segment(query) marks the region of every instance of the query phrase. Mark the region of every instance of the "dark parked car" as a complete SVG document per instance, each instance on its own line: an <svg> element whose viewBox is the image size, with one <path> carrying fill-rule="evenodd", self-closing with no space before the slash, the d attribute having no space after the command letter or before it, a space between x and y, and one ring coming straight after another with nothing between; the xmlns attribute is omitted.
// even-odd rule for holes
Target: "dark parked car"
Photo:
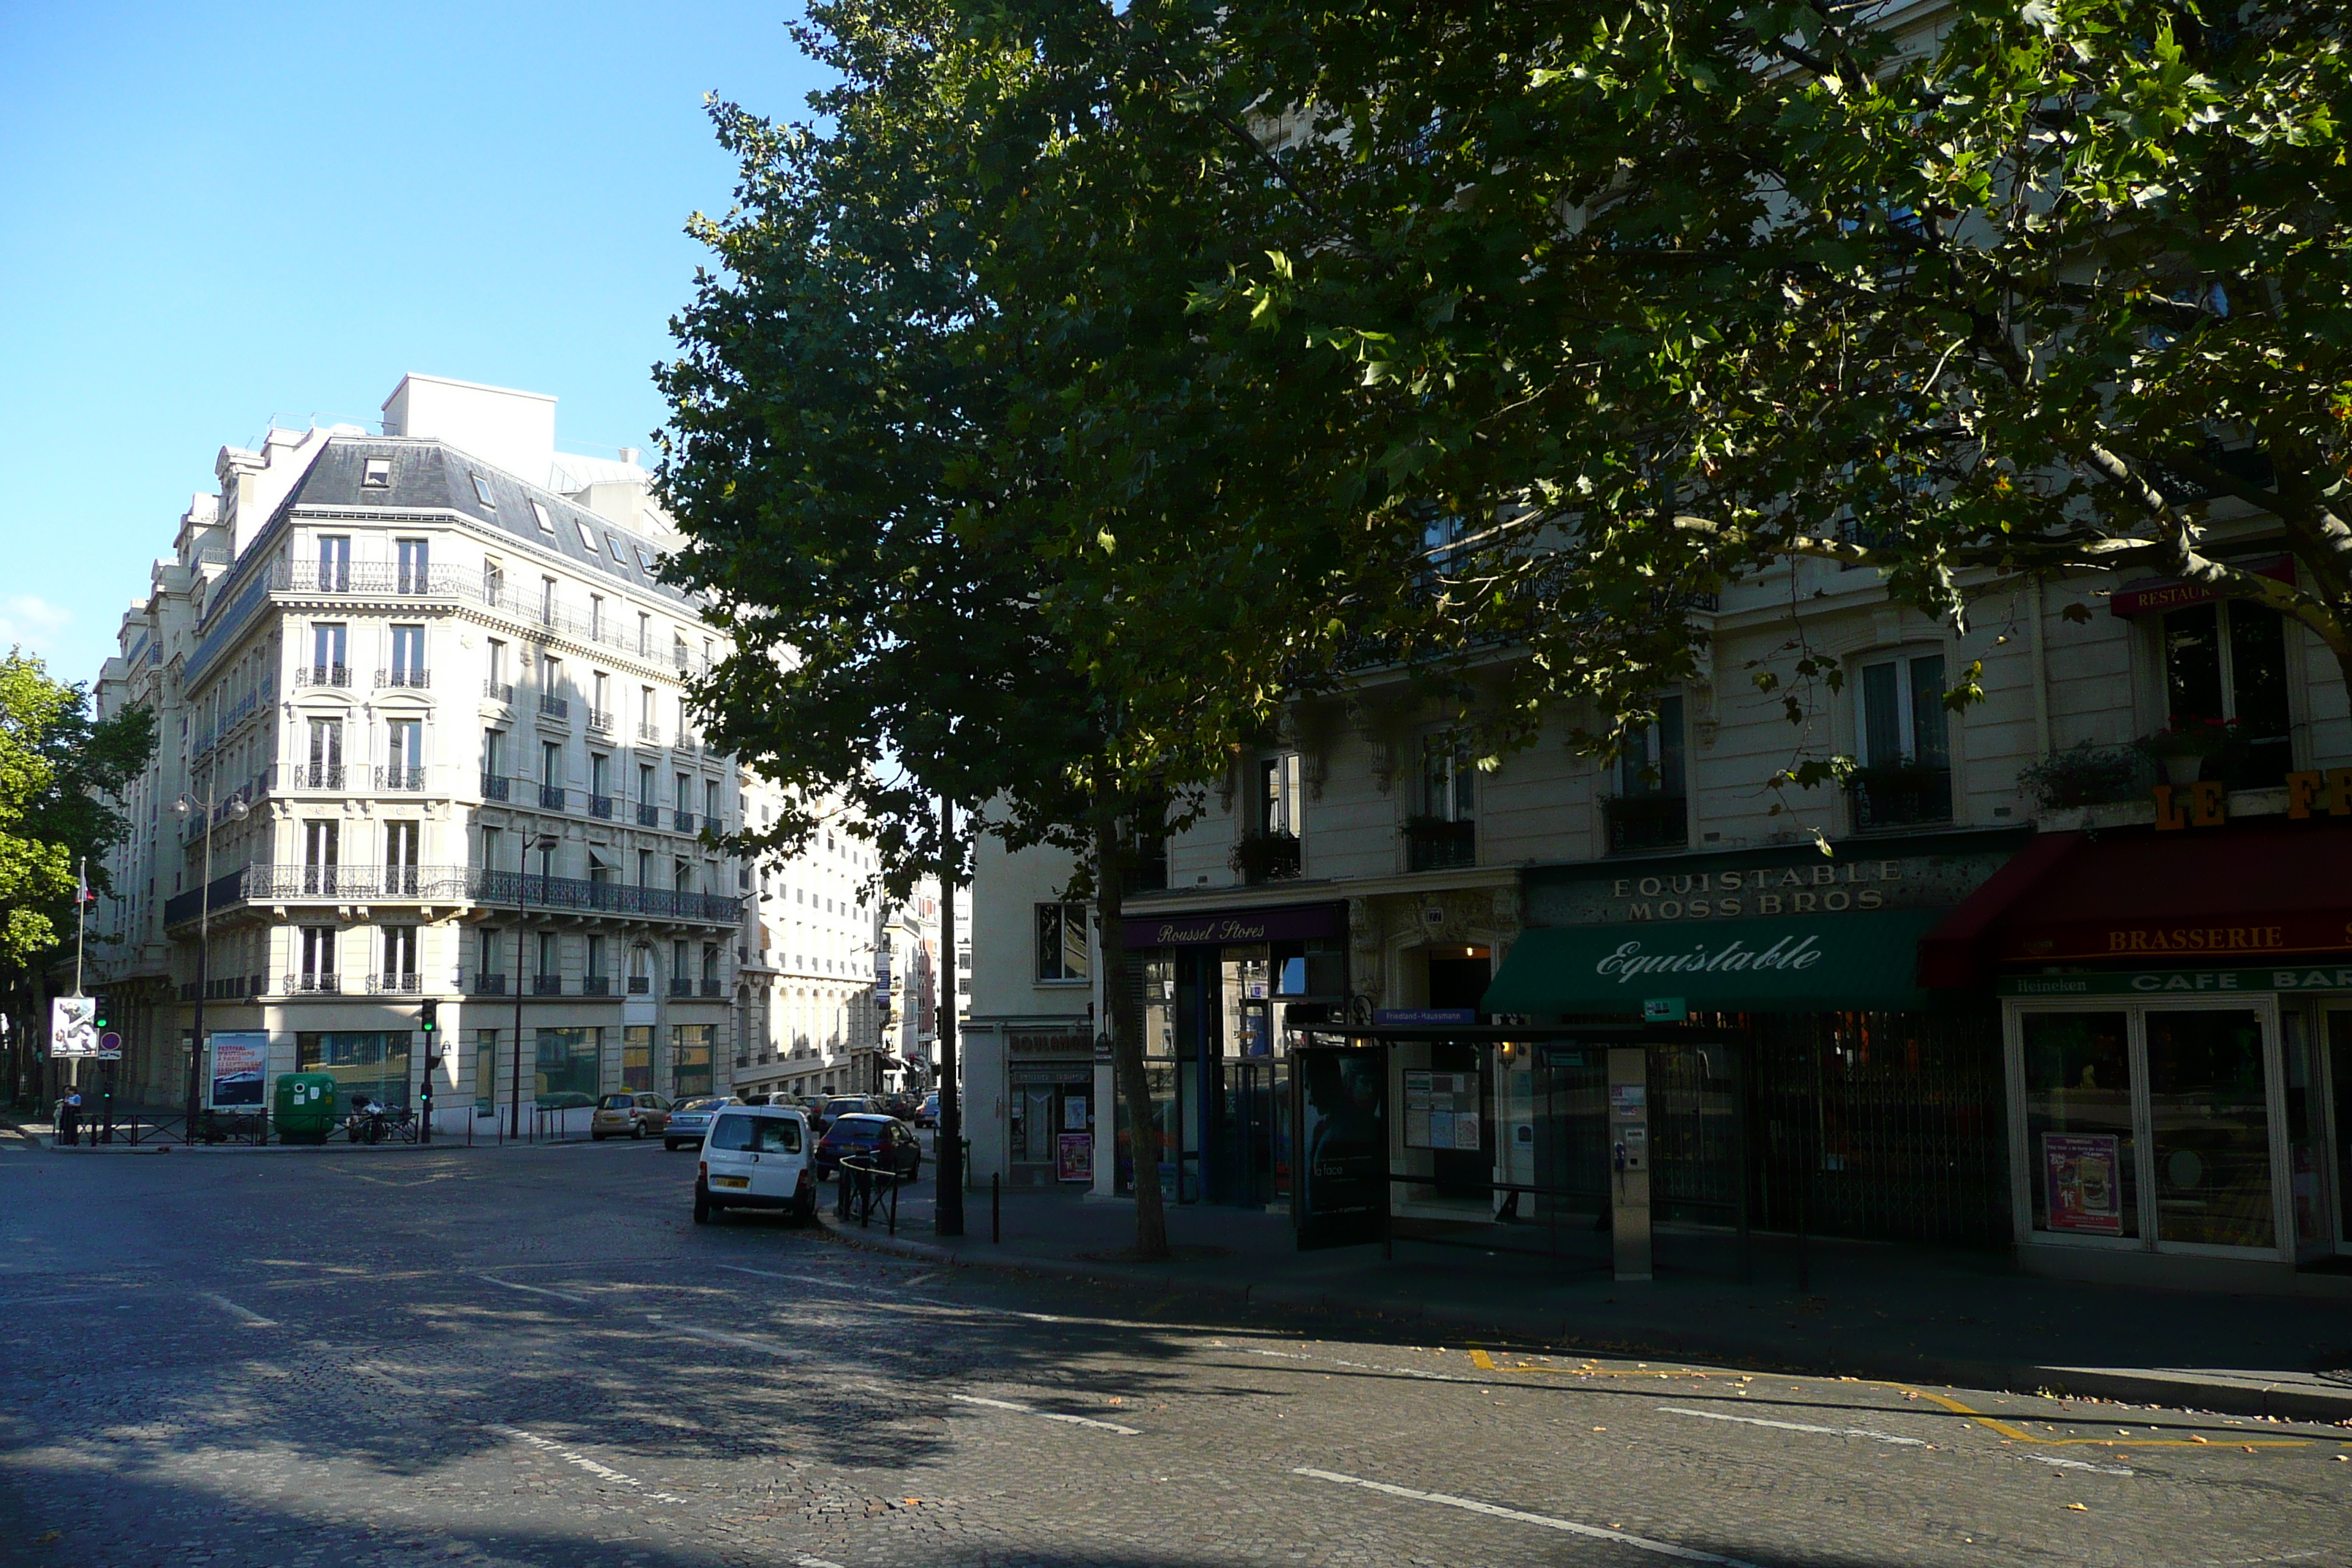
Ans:
<svg viewBox="0 0 2352 1568"><path fill-rule="evenodd" d="M843 1114L830 1125L816 1144L815 1163L820 1180L837 1172L845 1155L867 1160L886 1170L893 1170L904 1180L913 1180L920 1170L921 1150L913 1130L894 1117L882 1113L858 1111Z"/></svg>
<svg viewBox="0 0 2352 1568"><path fill-rule="evenodd" d="M921 1101L919 1096L906 1092L898 1092L877 1097L875 1108L903 1121L912 1122L917 1116Z"/></svg>
<svg viewBox="0 0 2352 1568"><path fill-rule="evenodd" d="M721 1107L734 1102L729 1096L691 1098L677 1102L672 1108L664 1134L665 1148L673 1152L680 1148L698 1146L701 1142L712 1118Z"/></svg>
<svg viewBox="0 0 2352 1568"><path fill-rule="evenodd" d="M821 1096L812 1098L804 1108L815 1131L821 1132L842 1115L871 1112L876 1109L868 1097L842 1095Z"/></svg>

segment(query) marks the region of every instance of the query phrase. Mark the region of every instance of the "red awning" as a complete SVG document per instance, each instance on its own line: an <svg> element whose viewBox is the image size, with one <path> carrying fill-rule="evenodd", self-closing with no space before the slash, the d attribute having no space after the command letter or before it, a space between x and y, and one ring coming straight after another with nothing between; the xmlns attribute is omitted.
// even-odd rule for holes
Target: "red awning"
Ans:
<svg viewBox="0 0 2352 1568"><path fill-rule="evenodd" d="M2169 579L2140 580L2114 590L2110 597L2111 615L2126 617L2147 612L2179 609L2217 601L2224 595L2204 587ZM2292 556L2282 554L2231 563L2240 569L2292 584L2295 582L2295 568Z"/></svg>
<svg viewBox="0 0 2352 1568"><path fill-rule="evenodd" d="M2110 963L2173 965L2257 963L2274 957L2352 951L2352 832L2340 823L2270 818L2213 829L2158 834L2143 828L2042 836L1987 882L1920 942L1920 981L1927 986L1964 985L1983 980L1990 964Z"/></svg>

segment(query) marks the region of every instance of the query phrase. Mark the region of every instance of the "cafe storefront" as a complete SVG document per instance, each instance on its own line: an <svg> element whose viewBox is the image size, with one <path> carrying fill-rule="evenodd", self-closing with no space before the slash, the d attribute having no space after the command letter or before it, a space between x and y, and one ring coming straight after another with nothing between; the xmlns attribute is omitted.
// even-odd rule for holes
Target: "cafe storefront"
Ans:
<svg viewBox="0 0 2352 1568"><path fill-rule="evenodd" d="M2324 820L2270 817L2194 832L2142 828L2046 835L1923 945L1923 973L1944 981L1990 980L2000 997L2012 1217L2022 1259L2039 1269L2078 1276L2183 1283L2335 1268L2351 1249L2342 1200L2352 1166L2352 830Z"/></svg>

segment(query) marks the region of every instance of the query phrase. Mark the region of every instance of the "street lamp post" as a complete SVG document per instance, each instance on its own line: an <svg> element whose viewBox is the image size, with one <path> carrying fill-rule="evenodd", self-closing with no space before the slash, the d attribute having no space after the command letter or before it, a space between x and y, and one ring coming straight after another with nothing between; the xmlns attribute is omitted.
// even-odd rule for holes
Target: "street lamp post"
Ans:
<svg viewBox="0 0 2352 1568"><path fill-rule="evenodd" d="M522 987L528 900L528 855L532 849L551 850L559 840L551 834L524 836L519 854L517 962L515 968L515 1002L513 1062L509 1124L511 1136L520 1141L520 1089L522 1061Z"/></svg>
<svg viewBox="0 0 2352 1568"><path fill-rule="evenodd" d="M212 820L218 805L215 800L189 793L182 795L173 806L174 815L184 819L200 811L205 822L200 901L199 943L195 1001L187 1071L184 1121L184 1143L194 1144L199 1109L199 1076L205 1038L204 1021L205 996L208 986L208 957L209 895L212 883ZM232 796L227 804L231 815L238 820L247 816L249 809L243 797Z"/></svg>

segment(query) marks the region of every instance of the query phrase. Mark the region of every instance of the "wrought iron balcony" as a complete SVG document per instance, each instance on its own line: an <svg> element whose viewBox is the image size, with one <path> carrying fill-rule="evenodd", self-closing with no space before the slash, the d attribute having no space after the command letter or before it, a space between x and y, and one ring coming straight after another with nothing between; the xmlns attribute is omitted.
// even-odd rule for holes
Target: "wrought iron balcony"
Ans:
<svg viewBox="0 0 2352 1568"><path fill-rule="evenodd" d="M348 688L352 683L352 672L348 665L339 663L297 667L294 684L298 687L318 687Z"/></svg>
<svg viewBox="0 0 2352 1568"><path fill-rule="evenodd" d="M660 808L653 804L640 802L636 807L636 819L638 826L657 827L660 820Z"/></svg>
<svg viewBox="0 0 2352 1568"><path fill-rule="evenodd" d="M705 976L700 983L700 995L705 998L717 998L722 995L722 982L716 977Z"/></svg>
<svg viewBox="0 0 2352 1568"><path fill-rule="evenodd" d="M283 988L284 993L290 995L330 994L342 994L342 988L340 975L333 973L314 973L286 974Z"/></svg>
<svg viewBox="0 0 2352 1568"><path fill-rule="evenodd" d="M509 800L509 782L505 776L485 773L481 778L481 795L484 800L504 802Z"/></svg>
<svg viewBox="0 0 2352 1568"><path fill-rule="evenodd" d="M398 688L422 689L429 687L429 672L423 668L390 669L376 671L375 683L377 688Z"/></svg>
<svg viewBox="0 0 2352 1568"><path fill-rule="evenodd" d="M1855 829L1864 832L1947 824L1952 820L1951 783L1949 768L1896 765L1862 769L1848 778L1848 791L1853 805Z"/></svg>
<svg viewBox="0 0 2352 1568"><path fill-rule="evenodd" d="M310 763L292 764L289 769L291 779L289 787L299 789L315 789L340 790L345 787L345 769L341 763Z"/></svg>
<svg viewBox="0 0 2352 1568"><path fill-rule="evenodd" d="M378 765L374 771L375 786L380 792L421 792L425 787L425 768L394 765Z"/></svg>
<svg viewBox="0 0 2352 1568"><path fill-rule="evenodd" d="M641 721L636 727L636 734L639 741L646 743L656 745L660 743L660 732L657 725L649 721Z"/></svg>
<svg viewBox="0 0 2352 1568"><path fill-rule="evenodd" d="M591 710L588 714L586 721L590 731L608 733L612 731L614 724L613 715L608 711Z"/></svg>
<svg viewBox="0 0 2352 1568"><path fill-rule="evenodd" d="M554 693L541 692L539 701L539 710L542 715L561 719L569 718L569 700Z"/></svg>
<svg viewBox="0 0 2352 1568"><path fill-rule="evenodd" d="M483 683L483 696L487 700L510 706L514 700L514 685L509 682L503 682L493 679L486 679Z"/></svg>
<svg viewBox="0 0 2352 1568"><path fill-rule="evenodd" d="M560 811L566 808L566 792L564 786L541 784L540 788L540 805L542 808Z"/></svg>
<svg viewBox="0 0 2352 1568"><path fill-rule="evenodd" d="M627 976L626 986L628 994L650 994L652 987L651 977L646 975L633 975Z"/></svg>
<svg viewBox="0 0 2352 1568"><path fill-rule="evenodd" d="M1298 838L1292 833L1278 831L1244 836L1236 845L1230 858L1230 864L1250 885L1298 878L1301 868L1301 849Z"/></svg>
<svg viewBox="0 0 2352 1568"><path fill-rule="evenodd" d="M290 864L249 866L215 879L211 885L172 896L163 908L167 926L195 921L207 909L216 917L240 905L314 901L343 904L394 900L450 907L467 903L584 912L725 926L737 924L740 907L737 897L456 866L383 867Z"/></svg>
<svg viewBox="0 0 2352 1568"><path fill-rule="evenodd" d="M673 826L676 831L683 833L691 833L695 831L696 816L691 810L677 809L673 813Z"/></svg>
<svg viewBox="0 0 2352 1568"><path fill-rule="evenodd" d="M581 994L585 995L603 996L611 994L611 977L600 973L583 976Z"/></svg>
<svg viewBox="0 0 2352 1568"><path fill-rule="evenodd" d="M562 978L560 974L537 974L532 979L532 994L541 996L562 995Z"/></svg>
<svg viewBox="0 0 2352 1568"><path fill-rule="evenodd" d="M1624 795L1603 802L1611 854L1634 853L1684 847L1688 842L1687 798L1680 795Z"/></svg>
<svg viewBox="0 0 2352 1568"><path fill-rule="evenodd" d="M501 973L486 973L478 971L472 974L467 988L470 994L479 995L505 995L507 991L507 976Z"/></svg>
<svg viewBox="0 0 2352 1568"><path fill-rule="evenodd" d="M1408 850L1408 869L1415 872L1468 868L1475 864L1475 823L1466 820L1445 820L1433 817L1410 817L1402 828Z"/></svg>
<svg viewBox="0 0 2352 1568"><path fill-rule="evenodd" d="M610 820L614 814L614 798L608 795L592 795L588 798L589 815L593 818Z"/></svg>
<svg viewBox="0 0 2352 1568"><path fill-rule="evenodd" d="M667 994L674 998L692 997L695 989L693 978L686 976L674 976L668 981Z"/></svg>
<svg viewBox="0 0 2352 1568"><path fill-rule="evenodd" d="M382 973L368 975L368 989L370 994L404 995L421 994L420 976L414 973Z"/></svg>

